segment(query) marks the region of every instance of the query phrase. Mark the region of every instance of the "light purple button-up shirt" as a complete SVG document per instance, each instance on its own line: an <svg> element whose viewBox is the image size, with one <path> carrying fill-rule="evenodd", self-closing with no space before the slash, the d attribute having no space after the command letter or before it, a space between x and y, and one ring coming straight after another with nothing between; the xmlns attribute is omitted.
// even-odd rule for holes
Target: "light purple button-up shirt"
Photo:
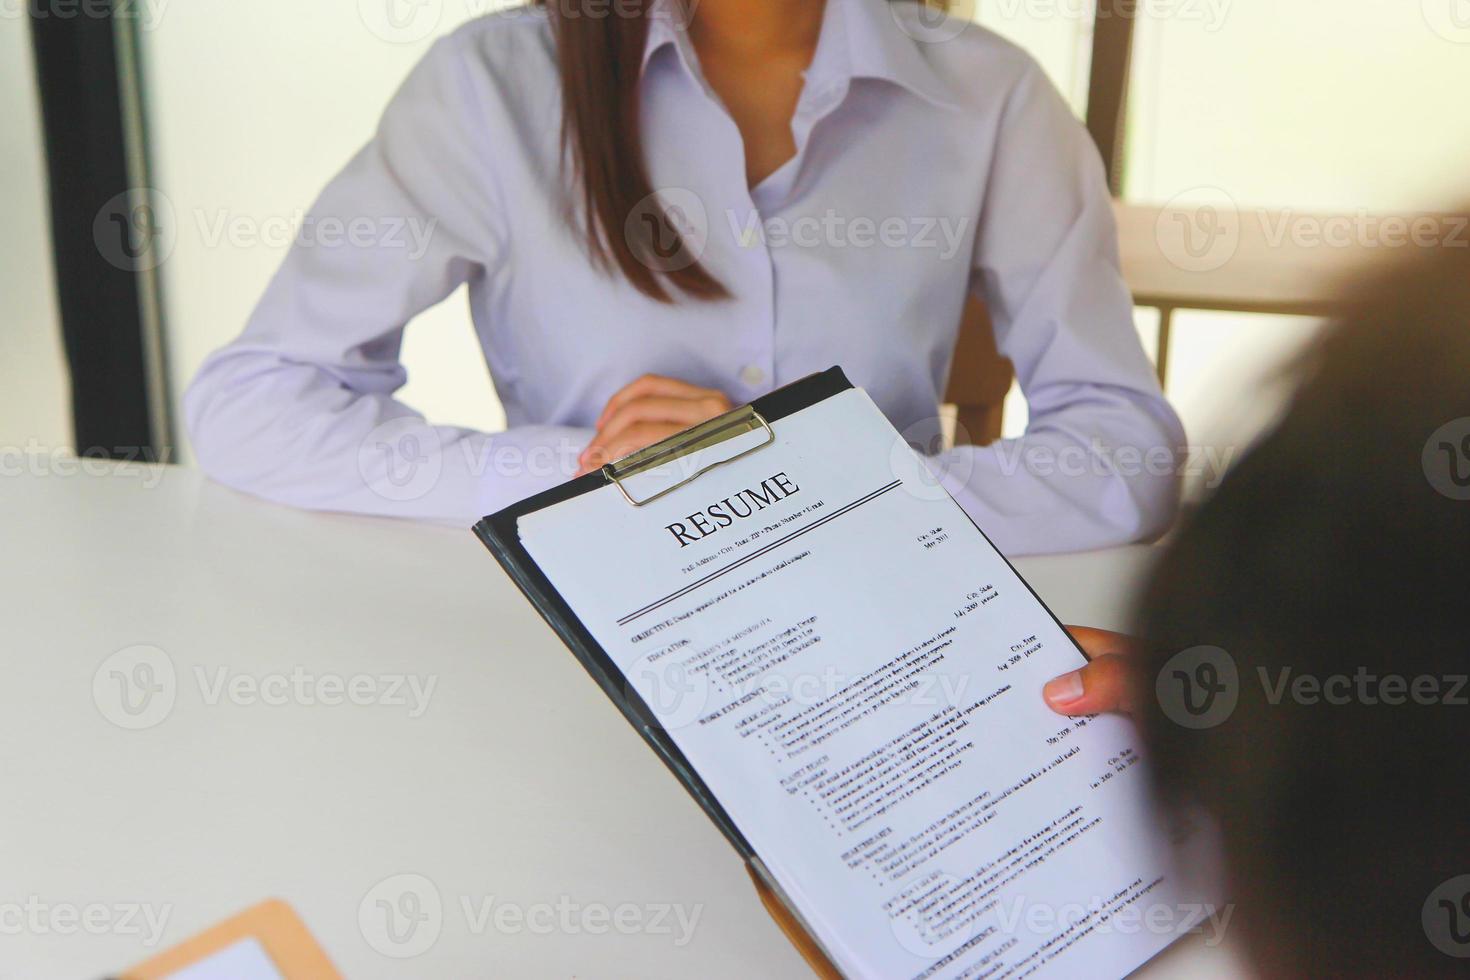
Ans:
<svg viewBox="0 0 1470 980"><path fill-rule="evenodd" d="M467 522L571 476L608 397L639 375L655 372L724 391L738 403L837 362L904 433L932 437L967 291L979 291L1030 406L1029 428L1021 439L932 453L930 467L1002 550L1013 553L1085 549L1152 537L1167 527L1178 503L1173 453L1184 437L1135 335L1104 178L1094 146L1036 64L1022 51L975 25L954 33L920 24L915 6L875 0L828 0L819 42L792 123L797 155L751 190L746 182L741 134L701 75L692 43L671 16L653 17L643 66L642 113L648 170L665 203L678 206L705 265L733 294L732 300L659 304L589 262L579 233L565 220L569 182L559 166L560 93L551 33L542 12L488 15L438 42L393 99L374 138L327 187L306 220L314 233L291 250L240 338L207 359L185 398L189 426L199 463L219 482L295 506ZM397 356L406 323L465 283L478 337L509 422L494 435L432 424L392 396L407 378Z"/></svg>

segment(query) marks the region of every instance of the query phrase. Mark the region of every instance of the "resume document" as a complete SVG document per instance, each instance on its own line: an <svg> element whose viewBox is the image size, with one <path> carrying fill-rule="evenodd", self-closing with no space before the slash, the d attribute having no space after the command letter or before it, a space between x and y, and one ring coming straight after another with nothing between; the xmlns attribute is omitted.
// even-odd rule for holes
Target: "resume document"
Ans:
<svg viewBox="0 0 1470 980"><path fill-rule="evenodd" d="M1206 909L1182 896L1153 822L1135 735L1128 721L1116 717L1064 718L1047 709L1040 694L1045 681L1085 662L1058 623L929 473L864 392L852 388L775 422L775 441L639 508L610 485L527 515L518 523L522 544L649 707L747 839L786 900L845 976L874 978L1121 977L1196 925ZM670 468L636 477L639 499L687 475ZM750 432L705 454L728 456L763 436Z"/></svg>

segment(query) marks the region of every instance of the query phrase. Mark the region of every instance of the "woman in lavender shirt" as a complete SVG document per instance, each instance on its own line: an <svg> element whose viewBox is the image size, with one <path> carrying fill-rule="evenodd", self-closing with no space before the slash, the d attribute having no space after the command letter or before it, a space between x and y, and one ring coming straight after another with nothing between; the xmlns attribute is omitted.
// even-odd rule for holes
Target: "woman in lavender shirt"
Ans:
<svg viewBox="0 0 1470 980"><path fill-rule="evenodd" d="M1184 438L1135 335L1104 178L1095 148L1034 61L979 26L943 21L909 1L831 0L550 0L544 5L479 18L438 42L392 100L373 139L326 188L310 215L352 229L417 228L421 235L347 234L337 248L293 248L238 339L206 360L185 399L197 458L217 481L272 499L306 507L466 522L814 371L839 363L903 432L932 428L968 293L982 298L1030 406L1024 437L934 454L930 468L1007 553L1085 549L1152 537L1168 527L1178 502L1172 455ZM474 323L509 425L493 435L433 424L393 397L407 378L397 356L406 323L466 283Z"/></svg>

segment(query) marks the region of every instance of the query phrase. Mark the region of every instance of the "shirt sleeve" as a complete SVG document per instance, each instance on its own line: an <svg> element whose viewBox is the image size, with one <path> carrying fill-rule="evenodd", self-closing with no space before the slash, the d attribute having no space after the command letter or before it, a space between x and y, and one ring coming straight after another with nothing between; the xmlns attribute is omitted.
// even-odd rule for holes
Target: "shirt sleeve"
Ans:
<svg viewBox="0 0 1470 980"><path fill-rule="evenodd" d="M403 329L411 317L441 301L467 280L496 273L505 257L504 212L484 162L493 158L493 141L473 113L476 97L458 51L459 35L439 41L391 100L374 138L328 186L306 216L299 235L239 338L207 358L184 397L185 415L197 460L213 479L274 501L310 508L466 523L572 476L591 431L557 426L526 426L493 435L431 423L394 396L408 378L398 358Z"/></svg>
<svg viewBox="0 0 1470 980"><path fill-rule="evenodd" d="M1038 68L1032 66L1011 95L998 132L991 177L984 194L972 281L988 307L1000 352L1011 359L1030 411L1025 435L980 447L961 447L927 459L937 478L987 532L1001 551L1011 554L1092 549L1152 538L1166 530L1178 509L1179 483L1176 452L1183 447L1184 430L1163 394L1133 325L1131 297L1120 271L1116 229L1100 158L1086 132Z"/></svg>

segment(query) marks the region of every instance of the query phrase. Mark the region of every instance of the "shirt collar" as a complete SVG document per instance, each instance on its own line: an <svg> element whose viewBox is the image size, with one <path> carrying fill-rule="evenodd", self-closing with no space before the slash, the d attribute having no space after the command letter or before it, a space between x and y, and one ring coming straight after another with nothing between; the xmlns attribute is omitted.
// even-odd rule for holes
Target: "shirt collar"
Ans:
<svg viewBox="0 0 1470 980"><path fill-rule="evenodd" d="M902 24L910 23L913 0L827 0L818 47L807 75L807 88L832 89L855 78L873 78L895 84L936 105L951 107L959 105L954 95L919 50L920 40L904 31ZM697 0L653 0L649 8L650 25L642 62L643 69L658 50L669 45L676 47L687 69L698 77L697 58L688 36L688 23Z"/></svg>

